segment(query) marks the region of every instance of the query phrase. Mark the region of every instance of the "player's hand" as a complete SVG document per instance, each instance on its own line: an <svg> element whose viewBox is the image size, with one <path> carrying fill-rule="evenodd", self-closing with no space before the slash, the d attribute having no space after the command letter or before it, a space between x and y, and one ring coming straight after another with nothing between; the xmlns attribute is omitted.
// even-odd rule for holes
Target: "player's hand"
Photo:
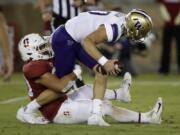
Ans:
<svg viewBox="0 0 180 135"><path fill-rule="evenodd" d="M120 73L122 69L121 68L118 64L118 60L116 59L112 59L114 60L108 60L104 66L102 67L104 67L108 74L109 75L116 75Z"/></svg>
<svg viewBox="0 0 180 135"><path fill-rule="evenodd" d="M11 75L12 77L13 69L13 64L11 60L6 60L5 58L4 63L2 67L2 72L3 80L6 81L10 80Z"/></svg>
<svg viewBox="0 0 180 135"><path fill-rule="evenodd" d="M74 68L73 72L76 76L77 78L81 80L82 78L81 73L82 75L82 70L80 65L76 64Z"/></svg>
<svg viewBox="0 0 180 135"><path fill-rule="evenodd" d="M42 19L44 22L51 21L52 17L52 13L47 11L48 12L43 12L42 15Z"/></svg>
<svg viewBox="0 0 180 135"><path fill-rule="evenodd" d="M104 68L104 67L99 64L98 64L94 66L93 69L94 72L97 72L103 75L107 75L107 72Z"/></svg>

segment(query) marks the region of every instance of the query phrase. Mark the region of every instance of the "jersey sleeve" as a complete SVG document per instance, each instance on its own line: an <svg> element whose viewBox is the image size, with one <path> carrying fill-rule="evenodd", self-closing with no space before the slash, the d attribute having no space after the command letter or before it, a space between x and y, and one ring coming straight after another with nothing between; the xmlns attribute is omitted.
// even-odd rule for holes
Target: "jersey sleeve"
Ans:
<svg viewBox="0 0 180 135"><path fill-rule="evenodd" d="M119 32L118 27L118 25L116 24L104 24L105 27L108 40L108 42L114 42L118 39L119 35L118 30Z"/></svg>
<svg viewBox="0 0 180 135"><path fill-rule="evenodd" d="M37 61L39 62L33 62L24 66L23 69L24 75L28 78L30 79L37 78L41 77L42 75L48 72L51 72L52 69L48 62L43 62Z"/></svg>

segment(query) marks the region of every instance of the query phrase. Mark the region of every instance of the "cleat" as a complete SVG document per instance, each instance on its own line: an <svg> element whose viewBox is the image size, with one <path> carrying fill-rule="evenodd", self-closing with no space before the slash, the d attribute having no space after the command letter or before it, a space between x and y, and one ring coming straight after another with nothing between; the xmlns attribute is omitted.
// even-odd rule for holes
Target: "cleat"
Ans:
<svg viewBox="0 0 180 135"><path fill-rule="evenodd" d="M25 112L26 108L27 107L21 107L17 112L16 118L22 122L25 123L35 124L36 122L36 114L32 113L29 113Z"/></svg>
<svg viewBox="0 0 180 135"><path fill-rule="evenodd" d="M150 123L157 124L161 124L162 120L161 121L161 117L163 106L162 99L163 98L159 97L154 107L153 108L149 113L150 121Z"/></svg>
<svg viewBox="0 0 180 135"><path fill-rule="evenodd" d="M116 90L117 94L117 99L123 102L131 102L130 87L132 83L132 78L130 73L128 72L126 72L123 79L122 83L121 88L120 88Z"/></svg>
<svg viewBox="0 0 180 135"><path fill-rule="evenodd" d="M132 82L132 78L130 73L128 72L127 72L124 74L123 83L129 84L127 85L131 86Z"/></svg>
<svg viewBox="0 0 180 135"><path fill-rule="evenodd" d="M110 126L110 124L109 124L103 120L102 116L101 116L97 114L92 114L88 119L88 125L93 125L106 126Z"/></svg>

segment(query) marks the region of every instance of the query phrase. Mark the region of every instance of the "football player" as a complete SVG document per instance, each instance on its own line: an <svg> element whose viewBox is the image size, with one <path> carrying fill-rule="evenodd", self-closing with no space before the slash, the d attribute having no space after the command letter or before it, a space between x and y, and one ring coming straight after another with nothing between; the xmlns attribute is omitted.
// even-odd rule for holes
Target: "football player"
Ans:
<svg viewBox="0 0 180 135"><path fill-rule="evenodd" d="M66 22L64 26L62 25L57 28L52 35L52 48L54 52L55 56L54 61L54 65L56 70L55 73L58 77L62 77L72 72L74 67L75 61L77 59L85 65L91 69L94 69L98 62L102 66L103 66L106 72L111 75L115 75L121 72L121 66L117 65L116 59L108 59L99 52L96 46L102 42L114 42L120 38L124 36L136 41L142 41L150 32L152 28L152 21L150 17L143 10L139 9L134 9L127 14L124 14L119 12L111 11L96 11L84 12ZM89 117L88 122L89 125L102 125L102 124L106 125L109 124L105 122L102 117L102 112L101 108L102 104L102 100L104 97L106 86L107 76L105 76L96 72L95 77L94 85L93 102L93 106L92 115Z"/></svg>
<svg viewBox="0 0 180 135"><path fill-rule="evenodd" d="M24 75L28 89L28 93L32 101L26 107L22 107L18 110L17 114L17 118L22 122L33 124L46 124L50 122L57 123L64 123L68 124L73 123L82 123L87 121L91 114L93 104L93 100L91 100L93 96L93 90L92 86L86 85L80 88L70 95L67 91L71 91L67 87L63 88L70 80L75 80L76 76L80 76L80 72L78 68L77 68L71 73L60 79L51 73L53 69L51 61L52 55L52 51L45 38L37 34L31 34L26 36L20 41L19 48L22 58L26 62L23 68ZM153 109L148 112L144 113L140 113L114 106L112 106L110 102L104 101L102 105L102 111L103 115L108 115L118 121L123 122L132 122L153 123L157 124L161 123L162 101L160 97ZM127 72L123 78L122 88L115 90L106 90L105 97L107 99L118 99L122 101L128 102L131 100L129 92L129 87L131 84L131 77ZM40 110L44 117L33 117L29 114L35 113L38 108Z"/></svg>
<svg viewBox="0 0 180 135"><path fill-rule="evenodd" d="M56 77L56 76L52 74L53 70L53 62L52 64L53 53L51 47L49 43L49 39L43 37L38 34L28 34L22 38L19 44L19 49L22 59L26 63L23 67L24 76L28 87L28 94L32 100L23 110L19 116L27 122L34 123L35 119L34 113L40 108L40 110L44 115L47 119L51 120L52 114L55 114L53 109L53 113L50 113L51 111L45 108L53 107L53 105L47 103L53 101L52 104L58 104L62 102L66 99L66 94L72 93L72 87L77 88L75 84L71 81L81 77L81 69L76 65L72 73L65 76L60 79ZM113 91L107 90L105 96L106 99L118 99L125 102L130 102L131 98L129 92L129 87L131 84L131 76L127 73L124 78L124 82L122 86L122 89L118 89ZM78 94L80 98L85 98L81 95L86 95L90 100L93 96L92 91L84 90L82 93L86 92L86 94ZM83 89L90 89L92 86L84 86ZM62 99L55 100L60 97ZM44 107L40 107L44 105Z"/></svg>

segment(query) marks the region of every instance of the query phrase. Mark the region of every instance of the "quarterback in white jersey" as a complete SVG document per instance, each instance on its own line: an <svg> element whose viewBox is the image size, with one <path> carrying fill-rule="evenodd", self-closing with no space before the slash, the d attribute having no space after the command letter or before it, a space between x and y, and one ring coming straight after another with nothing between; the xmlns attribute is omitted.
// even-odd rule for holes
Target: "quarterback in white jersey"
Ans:
<svg viewBox="0 0 180 135"><path fill-rule="evenodd" d="M99 43L106 42L113 42L122 37L123 35L128 37L133 40L140 40L145 37L150 31L152 27L152 22L150 17L143 11L139 9L135 9L131 11L126 15L118 12L110 11L106 12L98 11L92 11L83 13L74 18L71 19L63 26L58 27L52 35L52 48L54 52L55 57L54 58L54 65L56 70L55 73L58 77L62 77L72 72L74 68L75 61L78 60L88 67L93 70L95 69L98 63L104 68L105 72L111 75L115 75L121 72L121 68L120 64L117 64L117 59L109 59L109 60L98 51L97 46ZM98 125L103 121L101 116L102 116L101 110L102 100L103 99L106 86L106 81L107 77L103 75L96 72L95 75L94 92L94 96L93 109L92 114L95 114L88 121L89 124Z"/></svg>

